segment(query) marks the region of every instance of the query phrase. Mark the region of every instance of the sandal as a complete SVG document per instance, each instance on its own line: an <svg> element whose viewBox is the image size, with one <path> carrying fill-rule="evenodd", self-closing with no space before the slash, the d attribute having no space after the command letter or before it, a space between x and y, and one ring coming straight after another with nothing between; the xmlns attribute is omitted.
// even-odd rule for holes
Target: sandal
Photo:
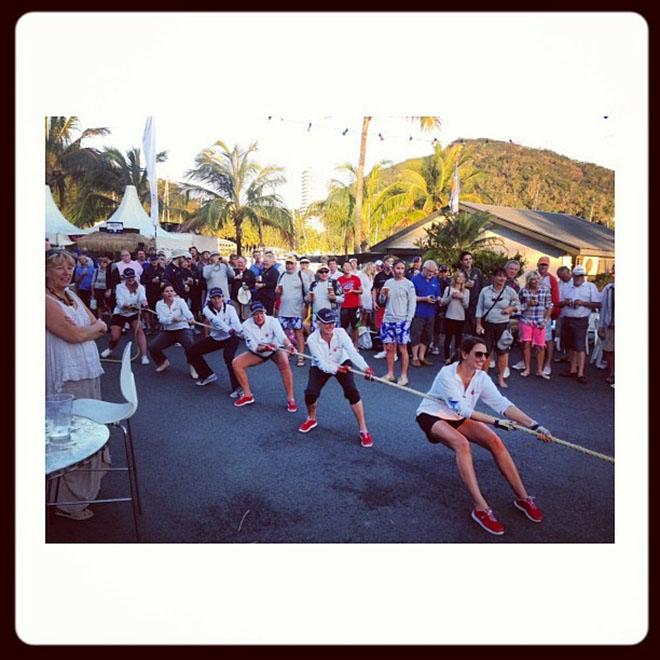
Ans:
<svg viewBox="0 0 660 660"><path fill-rule="evenodd" d="M502 383L498 383L498 385L500 388L504 388L504 389L508 388L508 384L504 381L500 382Z"/></svg>
<svg viewBox="0 0 660 660"><path fill-rule="evenodd" d="M536 373L536 376L543 379L548 380L550 380L550 376L546 374L541 372L542 373Z"/></svg>
<svg viewBox="0 0 660 660"><path fill-rule="evenodd" d="M587 382L587 380L585 376L583 375L577 377L577 381L582 384L586 384Z"/></svg>
<svg viewBox="0 0 660 660"><path fill-rule="evenodd" d="M90 518L95 514L88 507L82 510L77 512L69 512L59 509L56 510L56 515L74 520L82 521Z"/></svg>
<svg viewBox="0 0 660 660"><path fill-rule="evenodd" d="M520 376L523 377L527 377L530 375L530 371L529 370L525 370L525 371L520 372Z"/></svg>

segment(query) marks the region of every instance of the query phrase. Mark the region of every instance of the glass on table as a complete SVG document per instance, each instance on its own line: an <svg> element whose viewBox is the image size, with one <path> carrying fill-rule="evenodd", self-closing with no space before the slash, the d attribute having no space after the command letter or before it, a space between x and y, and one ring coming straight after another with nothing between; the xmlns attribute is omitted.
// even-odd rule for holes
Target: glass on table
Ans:
<svg viewBox="0 0 660 660"><path fill-rule="evenodd" d="M62 444L68 442L70 438L72 407L74 396L70 394L62 393L46 396L46 424L47 444Z"/></svg>

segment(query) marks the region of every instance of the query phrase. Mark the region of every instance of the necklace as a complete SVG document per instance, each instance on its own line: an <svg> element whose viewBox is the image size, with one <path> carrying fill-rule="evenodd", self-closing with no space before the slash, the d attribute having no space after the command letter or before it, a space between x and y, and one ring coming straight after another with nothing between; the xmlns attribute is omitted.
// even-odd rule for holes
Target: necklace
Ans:
<svg viewBox="0 0 660 660"><path fill-rule="evenodd" d="M50 287L46 287L51 294L64 303L69 306L73 306L73 301L69 299L66 295L66 290L64 296L59 295L57 292Z"/></svg>

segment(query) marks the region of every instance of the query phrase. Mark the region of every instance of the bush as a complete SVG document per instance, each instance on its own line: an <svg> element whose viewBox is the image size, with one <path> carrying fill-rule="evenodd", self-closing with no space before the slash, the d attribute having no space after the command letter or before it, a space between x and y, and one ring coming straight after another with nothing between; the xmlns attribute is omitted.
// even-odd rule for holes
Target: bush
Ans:
<svg viewBox="0 0 660 660"><path fill-rule="evenodd" d="M490 250L484 250L473 253L474 264L481 269L486 278L490 278L496 268L503 267L509 260L517 260L521 265L519 276L523 275L527 261L519 252L512 256L507 254Z"/></svg>

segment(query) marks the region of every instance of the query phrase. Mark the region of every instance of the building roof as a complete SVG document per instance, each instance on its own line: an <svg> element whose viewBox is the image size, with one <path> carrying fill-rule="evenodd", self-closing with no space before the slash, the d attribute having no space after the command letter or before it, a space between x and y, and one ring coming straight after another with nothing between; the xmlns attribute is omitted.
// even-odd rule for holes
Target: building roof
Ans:
<svg viewBox="0 0 660 660"><path fill-rule="evenodd" d="M460 202L460 210L468 212L482 211L490 214L493 226L490 231L501 229L505 237L512 231L544 244L552 246L564 254L614 257L614 232L604 226L589 222L579 217L563 214L465 202ZM412 224L371 247L371 252L383 252L397 244L396 249L402 250L401 244L407 235L412 234L422 226L429 225L441 216L441 212L435 212L425 218ZM410 249L420 249L411 244Z"/></svg>
<svg viewBox="0 0 660 660"><path fill-rule="evenodd" d="M483 211L491 215L495 224L500 224L532 237L539 238L558 247L565 248L570 253L604 256L614 256L614 232L606 227L572 215L473 203L469 202L460 202L460 208L468 212Z"/></svg>

